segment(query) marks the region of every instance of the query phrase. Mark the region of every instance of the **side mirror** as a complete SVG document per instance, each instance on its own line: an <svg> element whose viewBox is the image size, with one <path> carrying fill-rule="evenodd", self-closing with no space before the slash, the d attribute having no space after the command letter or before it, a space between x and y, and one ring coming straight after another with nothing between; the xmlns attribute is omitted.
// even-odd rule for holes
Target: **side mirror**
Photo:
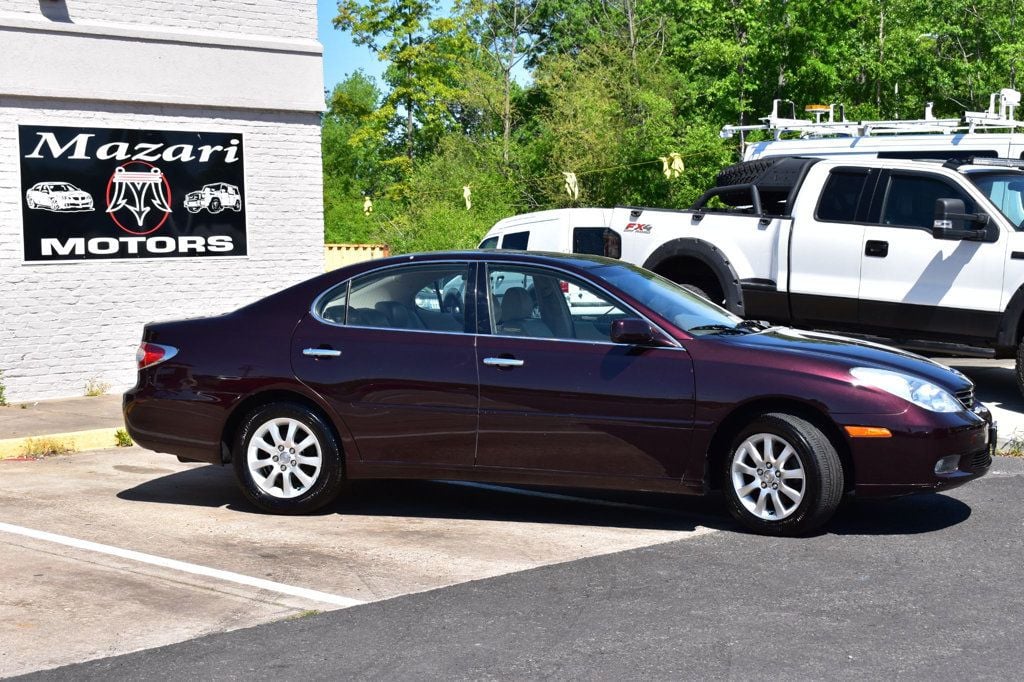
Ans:
<svg viewBox="0 0 1024 682"><path fill-rule="evenodd" d="M613 343L636 345L651 344L655 339L655 332L652 326L646 321L636 318L626 318L612 321L610 338Z"/></svg>
<svg viewBox="0 0 1024 682"><path fill-rule="evenodd" d="M984 228L988 223L989 217L985 214L966 214L964 200L952 198L938 198L935 203L933 228L932 233L935 238L944 239L967 240L983 240L986 234Z"/></svg>

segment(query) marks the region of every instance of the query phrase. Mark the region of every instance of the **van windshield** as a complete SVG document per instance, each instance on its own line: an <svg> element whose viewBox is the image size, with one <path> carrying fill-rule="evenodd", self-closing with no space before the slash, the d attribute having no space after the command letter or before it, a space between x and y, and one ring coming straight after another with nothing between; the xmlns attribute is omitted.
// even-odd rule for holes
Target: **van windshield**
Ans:
<svg viewBox="0 0 1024 682"><path fill-rule="evenodd" d="M1024 231L1024 185L1024 173L984 173L972 173L968 175L972 181L989 199L995 206L1014 226L1017 231Z"/></svg>
<svg viewBox="0 0 1024 682"><path fill-rule="evenodd" d="M654 273L623 263L617 263L594 268L591 272L607 281L688 333L697 336L711 334L734 333L750 333L756 325L749 324L740 318L701 297Z"/></svg>

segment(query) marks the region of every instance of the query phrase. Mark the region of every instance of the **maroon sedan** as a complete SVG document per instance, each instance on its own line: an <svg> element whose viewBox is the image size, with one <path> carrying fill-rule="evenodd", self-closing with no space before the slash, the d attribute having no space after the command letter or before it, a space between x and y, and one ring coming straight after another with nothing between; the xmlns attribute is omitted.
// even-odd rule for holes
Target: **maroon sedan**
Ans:
<svg viewBox="0 0 1024 682"><path fill-rule="evenodd" d="M748 323L646 270L603 258L532 253L475 251L404 256L369 262L327 273L221 317L147 325L139 352L138 384L123 397L128 432L140 445L188 460L233 465L245 496L263 511L305 513L334 501L346 478L431 478L692 493L722 488L731 514L755 532L804 534L830 519L844 494L887 496L951 488L986 473L996 437L991 420L965 376L929 360L889 348L826 335Z"/></svg>

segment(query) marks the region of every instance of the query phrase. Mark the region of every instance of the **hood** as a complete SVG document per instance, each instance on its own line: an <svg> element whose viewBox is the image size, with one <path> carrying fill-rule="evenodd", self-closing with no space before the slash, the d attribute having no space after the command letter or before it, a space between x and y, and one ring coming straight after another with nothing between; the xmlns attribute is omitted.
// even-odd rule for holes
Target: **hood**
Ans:
<svg viewBox="0 0 1024 682"><path fill-rule="evenodd" d="M790 354L804 358L831 361L849 367L872 367L911 374L924 379L954 393L972 386L972 382L959 372L929 359L913 353L880 344L829 334L805 331L782 327L774 327L764 331L741 335L722 335L717 337L730 344L768 351Z"/></svg>

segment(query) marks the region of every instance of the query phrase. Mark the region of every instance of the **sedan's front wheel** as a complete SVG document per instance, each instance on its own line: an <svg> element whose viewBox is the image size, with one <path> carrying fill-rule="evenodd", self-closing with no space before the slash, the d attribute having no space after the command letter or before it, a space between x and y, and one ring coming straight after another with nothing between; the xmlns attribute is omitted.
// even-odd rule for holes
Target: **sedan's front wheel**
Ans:
<svg viewBox="0 0 1024 682"><path fill-rule="evenodd" d="M313 511L330 503L338 497L343 481L343 468L340 448L330 428L316 412L296 403L277 403L259 407L247 416L238 432L233 451L233 464L241 489L249 501L262 510L280 514L299 514Z"/></svg>
<svg viewBox="0 0 1024 682"><path fill-rule="evenodd" d="M738 521L755 532L776 535L801 535L812 531L824 524L833 516L841 500L844 485L842 465L834 445L817 426L796 416L783 413L761 414L737 435L725 460L724 491L729 510Z"/></svg>

